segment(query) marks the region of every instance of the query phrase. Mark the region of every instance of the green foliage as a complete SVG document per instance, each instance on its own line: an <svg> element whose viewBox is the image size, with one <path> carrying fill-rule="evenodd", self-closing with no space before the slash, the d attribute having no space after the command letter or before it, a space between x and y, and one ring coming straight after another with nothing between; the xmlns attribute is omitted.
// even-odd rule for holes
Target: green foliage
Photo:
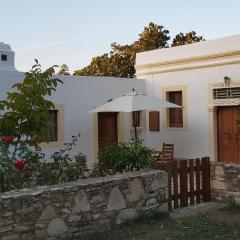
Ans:
<svg viewBox="0 0 240 240"><path fill-rule="evenodd" d="M220 209L222 211L230 212L231 213L240 214L240 205L235 203L231 203L225 206Z"/></svg>
<svg viewBox="0 0 240 240"><path fill-rule="evenodd" d="M81 69L74 72L74 75L85 76L99 76L120 77L133 78L135 75L135 71L134 64L135 66L136 53L162 48L166 48L169 47L169 42L170 38L169 34L169 30L165 29L164 26L158 25L154 23L150 22L149 25L144 28L143 32L139 34L139 39L130 44L121 45L114 42L111 46L111 51L100 56L94 57L89 65ZM187 44L204 40L202 36L197 36L196 32L192 31L185 34L181 33L175 37L171 46L175 46Z"/></svg>
<svg viewBox="0 0 240 240"><path fill-rule="evenodd" d="M110 52L97 57L93 58L90 64L86 67L80 70L75 70L74 75L86 76L89 75L100 76L123 77L132 78L135 74L135 70L134 65L135 63L136 53L144 51L152 50L152 49L168 47L168 40L170 39L169 35L169 31L158 25L151 22L148 26L144 28L143 32L139 34L139 39L131 44L121 46L120 44L114 43L111 45L112 49Z"/></svg>
<svg viewBox="0 0 240 240"><path fill-rule="evenodd" d="M17 83L12 86L15 91L7 93L7 96L5 100L0 101L0 124L1 134L14 136L17 138L16 145L21 142L37 147L39 143L47 139L47 133L49 118L49 109L54 108L54 104L45 98L51 95L53 91L56 91L57 83L62 83L62 81L53 77L55 65L42 72L41 67L37 60L31 71L25 73L25 77L22 83Z"/></svg>
<svg viewBox="0 0 240 240"><path fill-rule="evenodd" d="M3 160L1 155L1 164L3 169L0 169L2 185L1 183L0 193L2 191L6 191L14 189L19 189L25 186L31 186L34 181L34 177L35 177L38 170L41 167L44 156L44 154L40 151L34 151L30 149L26 146L21 146L21 152L20 150L18 155L19 159L22 159L26 163L24 169L19 170L15 166L15 161L10 161L13 160L8 158ZM1 147L1 142L0 144L0 149Z"/></svg>
<svg viewBox="0 0 240 240"><path fill-rule="evenodd" d="M50 116L49 109L54 109L54 104L45 98L51 96L52 92L56 90L57 84L63 81L53 77L55 65L44 71L41 70L41 66L36 59L36 63L30 72L25 73L25 77L22 83L17 83L12 86L15 91L7 93L7 96L5 100L0 101L0 187L0 191L5 191L18 188L17 189L34 184L44 184L57 183L67 181L72 181L82 177L86 168L86 156L80 153L72 158L69 153L72 148L79 140L80 135L73 137L72 143L66 144L66 148L55 153L51 157L52 163L47 163L44 158L45 157L40 148L40 143L48 140L47 139ZM75 165L71 164L74 160Z"/></svg>
<svg viewBox="0 0 240 240"><path fill-rule="evenodd" d="M69 66L68 68L67 64L63 64L63 66L62 64L58 73L60 75L70 75L69 70Z"/></svg>
<svg viewBox="0 0 240 240"><path fill-rule="evenodd" d="M170 45L173 47L183 45L191 44L197 42L204 41L205 39L201 36L197 36L195 31L191 31L191 32L184 33L186 34L179 32L181 33L177 34L173 40L172 44Z"/></svg>
<svg viewBox="0 0 240 240"><path fill-rule="evenodd" d="M149 213L142 213L135 219L135 223L142 224L151 224L161 221L169 220L170 218L169 213L157 211L153 211Z"/></svg>
<svg viewBox="0 0 240 240"><path fill-rule="evenodd" d="M152 150L148 149L147 147L143 146L142 141L133 141L126 143L121 143L117 145L113 145L107 148L106 150L99 153L99 163L95 167L93 171L93 175L98 175L102 176L107 175L112 175L112 174L132 171L139 170L145 168L152 167L154 163L154 159L152 156Z"/></svg>
<svg viewBox="0 0 240 240"><path fill-rule="evenodd" d="M39 150L33 150L29 149L26 145L25 147L18 156L20 159L24 159L25 163L25 167L22 169L16 169L14 162L9 162L5 165L4 170L0 171L1 174L0 177L1 182L0 187L0 192L7 191L14 189L20 189L26 186L27 187L37 185L45 185L61 183L70 181L74 181L78 179L83 178L89 171L86 163L87 159L85 155L81 153L71 156L70 154L73 147L78 143L80 138L80 134L72 137L72 142L68 143L65 143L65 148L60 150L59 152L55 152L50 158L52 160L48 163L45 159L45 155ZM2 144L0 141L0 145Z"/></svg>
<svg viewBox="0 0 240 240"><path fill-rule="evenodd" d="M45 185L61 183L65 182L74 181L84 177L85 173L89 172L86 161L88 160L85 155L81 153L73 156L70 155L72 148L76 145L80 138L80 134L72 137L72 142L68 143L65 143L65 148L59 151L54 153L51 157L51 162L42 164L38 172L37 184L41 185Z"/></svg>

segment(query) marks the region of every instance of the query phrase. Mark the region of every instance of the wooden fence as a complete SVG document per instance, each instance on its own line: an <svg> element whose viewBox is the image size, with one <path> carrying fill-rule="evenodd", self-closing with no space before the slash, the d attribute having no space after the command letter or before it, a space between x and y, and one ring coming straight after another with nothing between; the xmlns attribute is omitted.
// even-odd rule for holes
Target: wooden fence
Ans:
<svg viewBox="0 0 240 240"><path fill-rule="evenodd" d="M168 206L170 211L174 208L185 207L189 205L197 204L203 202L207 202L211 200L210 189L210 164L209 157L205 157L201 159L179 159L168 161L162 162L157 168L167 171L168 175Z"/></svg>

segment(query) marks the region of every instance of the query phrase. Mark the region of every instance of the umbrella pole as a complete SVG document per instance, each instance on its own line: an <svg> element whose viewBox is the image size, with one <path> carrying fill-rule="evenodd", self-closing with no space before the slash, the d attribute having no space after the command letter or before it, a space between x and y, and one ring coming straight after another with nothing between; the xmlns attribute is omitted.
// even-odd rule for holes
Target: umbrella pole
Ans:
<svg viewBox="0 0 240 240"><path fill-rule="evenodd" d="M138 139L137 134L137 113L135 110L133 115L134 119L134 122L133 120L134 124L134 130L135 142L137 142L137 137Z"/></svg>
<svg viewBox="0 0 240 240"><path fill-rule="evenodd" d="M137 142L137 128L136 123L134 127L135 137L135 142Z"/></svg>

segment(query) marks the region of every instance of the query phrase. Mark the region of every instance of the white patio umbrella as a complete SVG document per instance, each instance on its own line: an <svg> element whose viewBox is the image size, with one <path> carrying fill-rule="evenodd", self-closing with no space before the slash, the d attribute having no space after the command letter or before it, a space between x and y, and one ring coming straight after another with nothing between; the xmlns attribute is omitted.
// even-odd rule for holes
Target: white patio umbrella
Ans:
<svg viewBox="0 0 240 240"><path fill-rule="evenodd" d="M164 108L181 108L181 106L160 99L155 97L147 96L141 93L137 93L134 89L132 91L122 96L102 105L88 112L90 113L103 112L133 112L145 110L158 110ZM136 124L134 124L135 134L135 140L137 140L137 128Z"/></svg>

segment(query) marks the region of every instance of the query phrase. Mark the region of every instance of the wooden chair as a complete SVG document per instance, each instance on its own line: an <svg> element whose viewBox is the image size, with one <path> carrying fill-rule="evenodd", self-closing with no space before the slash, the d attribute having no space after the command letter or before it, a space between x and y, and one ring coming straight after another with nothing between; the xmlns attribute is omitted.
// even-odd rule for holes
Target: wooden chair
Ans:
<svg viewBox="0 0 240 240"><path fill-rule="evenodd" d="M162 151L159 154L156 161L156 165L157 165L163 161L169 161L173 160L174 156L174 144L169 144L163 143Z"/></svg>

